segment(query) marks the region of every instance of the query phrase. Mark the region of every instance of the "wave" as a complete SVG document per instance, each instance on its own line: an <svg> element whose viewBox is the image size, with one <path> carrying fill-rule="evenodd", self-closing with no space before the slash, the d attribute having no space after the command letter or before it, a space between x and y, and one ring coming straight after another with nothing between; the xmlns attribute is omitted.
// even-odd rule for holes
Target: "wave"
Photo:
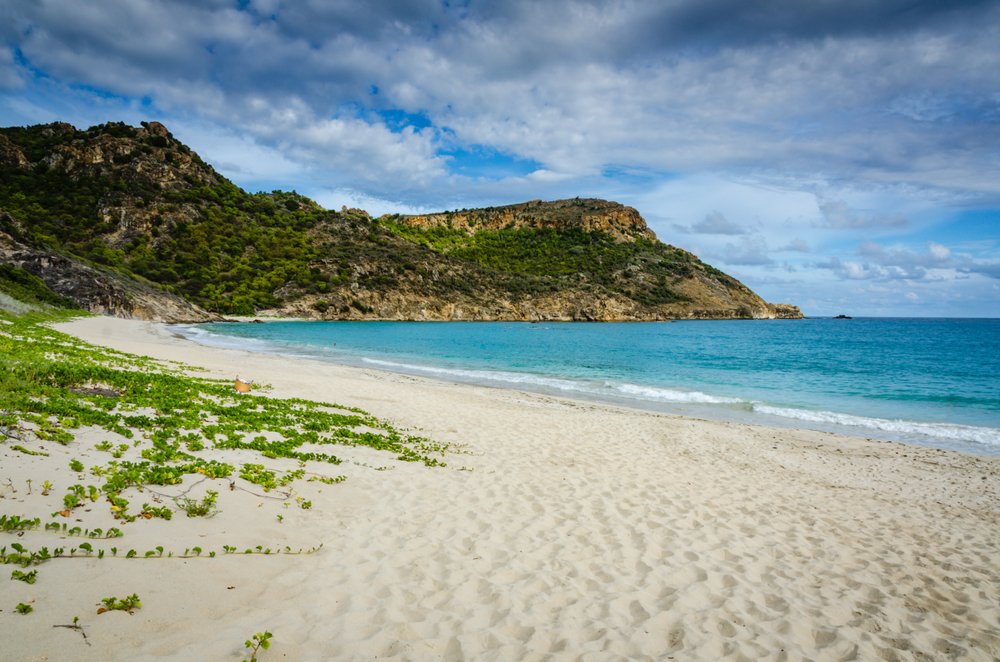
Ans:
<svg viewBox="0 0 1000 662"><path fill-rule="evenodd" d="M391 371L424 374L465 381L502 383L509 385L520 385L537 386L553 389L580 392L591 392L595 389L586 383L577 381L516 372L451 368L402 363L372 358L362 358L363 363L369 364L385 368Z"/></svg>
<svg viewBox="0 0 1000 662"><path fill-rule="evenodd" d="M362 362L396 371L402 371L477 382L501 383L507 385L535 387L595 395L614 396L660 402L691 404L743 404L749 408L750 402L734 398L714 396L697 391L687 391L605 381L601 382L559 378L519 372L468 369L408 364L379 359L364 358Z"/></svg>
<svg viewBox="0 0 1000 662"><path fill-rule="evenodd" d="M1000 429L953 424L875 418L828 411L780 407L737 398L712 395L701 392L608 381L592 382L505 371L481 370L409 364L377 359L365 358L363 362L389 370L421 374L452 380L512 387L537 388L606 398L610 396L627 400L682 405L722 405L751 412L809 423L852 429L860 428L905 439L922 438L953 442L973 443L1000 448Z"/></svg>
<svg viewBox="0 0 1000 662"><path fill-rule="evenodd" d="M749 405L750 403L741 399L709 395L698 391L686 391L628 384L612 385L612 388L626 395L650 400L679 403L710 404L744 404Z"/></svg>
<svg viewBox="0 0 1000 662"><path fill-rule="evenodd" d="M832 412L778 407L757 403L753 403L753 412L808 422L874 430L898 435L911 436L916 435L950 441L969 442L1000 447L1000 429L955 424L922 422L896 419L883 419Z"/></svg>
<svg viewBox="0 0 1000 662"><path fill-rule="evenodd" d="M937 423L898 419L885 419L820 410L777 406L758 401L709 394L699 391L594 379L566 378L522 372L456 367L411 363L333 352L326 348L310 348L258 339L215 333L197 325L175 325L170 328L178 335L204 345L326 360L358 366L367 365L393 372L421 375L451 381L545 392L641 406L645 403L674 408L681 413L697 411L712 418L703 407L714 408L722 418L727 419L741 411L752 418L736 418L745 422L753 422L753 414L800 422L806 427L820 426L847 434L869 434L886 438L940 444L961 443L1000 449L1000 429L950 423Z"/></svg>
<svg viewBox="0 0 1000 662"><path fill-rule="evenodd" d="M281 343L255 338L217 333L199 326L178 324L169 326L170 331L177 336L197 343L202 345L224 349L233 349L264 353L311 357L314 353Z"/></svg>

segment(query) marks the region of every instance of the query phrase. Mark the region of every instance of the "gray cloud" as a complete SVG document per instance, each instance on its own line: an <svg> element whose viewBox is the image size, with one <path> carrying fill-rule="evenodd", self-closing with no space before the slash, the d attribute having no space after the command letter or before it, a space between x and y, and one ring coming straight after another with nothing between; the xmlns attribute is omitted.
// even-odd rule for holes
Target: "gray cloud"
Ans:
<svg viewBox="0 0 1000 662"><path fill-rule="evenodd" d="M808 242L800 238L795 238L787 244L777 249L779 251L809 253L811 249Z"/></svg>
<svg viewBox="0 0 1000 662"><path fill-rule="evenodd" d="M0 90L5 89L10 89L15 90L23 86L23 81L18 74L15 66L14 55L10 49L0 48Z"/></svg>
<svg viewBox="0 0 1000 662"><path fill-rule="evenodd" d="M165 111L187 113L239 127L275 147L283 141L267 127L314 124L303 136L322 130L330 121L380 123L378 111L397 108L427 116L433 129L419 141L398 137L399 150L413 150L407 160L372 149L364 169L377 173L381 164L431 159L419 172L440 172L426 148L448 138L460 144L483 144L536 161L554 173L589 177L609 162L658 169L718 167L741 168L760 163L878 182L891 178L920 185L966 188L976 194L1000 196L993 157L1000 133L995 92L1000 59L987 26L1000 18L995 2L938 3L905 1L828 3L692 1L671 4L562 2L458 3L453 6L429 0L372 5L349 2L250 2L242 12L229 2L191 3L184 9L151 0L9 3L0 13L9 26L4 34L33 67L61 80L149 98ZM303 154L345 175L333 152L299 144ZM844 216L830 211L836 227L860 227L894 220ZM932 132L914 130L913 124L935 124Z"/></svg>
<svg viewBox="0 0 1000 662"><path fill-rule="evenodd" d="M816 267L830 270L840 278L848 280L903 281L946 280L957 278L961 274L975 274L993 278L1000 278L1000 262L993 260L978 260L966 254L955 254L945 246L932 241L927 243L926 251L915 251L899 247L885 247L873 242L864 242L858 246L857 260L843 260L835 256L813 264Z"/></svg>
<svg viewBox="0 0 1000 662"><path fill-rule="evenodd" d="M959 272L983 275L995 279L1000 279L1000 261L978 262L970 260L968 261L963 261L958 267Z"/></svg>
<svg viewBox="0 0 1000 662"><path fill-rule="evenodd" d="M763 236L752 236L738 243L732 243L726 244L720 257L727 265L746 266L765 266L775 264Z"/></svg>
<svg viewBox="0 0 1000 662"><path fill-rule="evenodd" d="M909 223L905 217L898 215L887 215L875 213L863 213L851 208L842 200L827 200L819 199L818 205L827 227L839 229L859 229L885 227L906 227Z"/></svg>
<svg viewBox="0 0 1000 662"><path fill-rule="evenodd" d="M676 225L672 226L677 230L686 233L713 235L726 235L730 236L747 234L748 230L741 226L728 220L722 212L714 211L705 216L702 220L690 226Z"/></svg>

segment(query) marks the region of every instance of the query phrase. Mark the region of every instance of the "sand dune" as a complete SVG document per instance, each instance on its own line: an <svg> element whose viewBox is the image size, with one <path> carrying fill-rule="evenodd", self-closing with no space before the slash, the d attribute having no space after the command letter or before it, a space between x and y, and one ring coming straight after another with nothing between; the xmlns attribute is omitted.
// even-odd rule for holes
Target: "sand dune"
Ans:
<svg viewBox="0 0 1000 662"><path fill-rule="evenodd" d="M280 511L280 503L240 491L223 494L218 518L138 527L132 546L154 544L168 534L212 549L224 545L324 546L316 554L127 561L75 559L45 564L45 587L5 581L0 602L0 658L14 660L241 659L244 638L267 627L275 636L261 660L391 659L408 660L644 660L789 659L851 660L998 659L1000 645L1000 460L817 433L708 422L514 392L452 384L313 362L200 347L173 337L160 325L93 317L64 325L60 329L101 345L207 367L211 375L230 378L236 373L273 385L275 394L355 404L412 432L457 445L444 469L395 462L390 471L374 471L361 461L343 466L348 482L315 488L313 511ZM95 616L91 604L110 591L142 594L143 610ZM47 460L6 454L0 478L17 484ZM34 620L10 614L11 607L30 593L36 601ZM52 624L69 622L78 614L90 639ZM5 492L0 511L18 512L18 494Z"/></svg>

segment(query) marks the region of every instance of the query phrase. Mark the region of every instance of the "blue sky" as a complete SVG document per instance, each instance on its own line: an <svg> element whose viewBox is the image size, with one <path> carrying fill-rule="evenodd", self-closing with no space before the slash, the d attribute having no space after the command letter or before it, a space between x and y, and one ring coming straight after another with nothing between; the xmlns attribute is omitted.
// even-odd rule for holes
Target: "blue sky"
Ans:
<svg viewBox="0 0 1000 662"><path fill-rule="evenodd" d="M63 120L82 128L109 121L159 120L224 174L248 190L294 189L331 208L356 205L373 213L418 212L578 196L610 198L638 208L662 241L683 247L744 281L768 300L800 304L807 315L1000 316L1000 2L892 0L699 0L595 2L296 1L23 0L0 5L0 126L23 125Z"/></svg>

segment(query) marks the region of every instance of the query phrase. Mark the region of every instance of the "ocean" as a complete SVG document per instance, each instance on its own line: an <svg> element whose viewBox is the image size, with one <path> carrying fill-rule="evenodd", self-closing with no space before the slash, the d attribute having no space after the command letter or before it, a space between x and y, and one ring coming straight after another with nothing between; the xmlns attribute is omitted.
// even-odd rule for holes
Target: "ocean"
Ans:
<svg viewBox="0 0 1000 662"><path fill-rule="evenodd" d="M1000 319L949 319L827 318L802 320L690 321L659 323L316 322L223 323L172 327L178 334L203 344L306 357L464 383L513 388L712 419L805 428L1000 456Z"/></svg>

